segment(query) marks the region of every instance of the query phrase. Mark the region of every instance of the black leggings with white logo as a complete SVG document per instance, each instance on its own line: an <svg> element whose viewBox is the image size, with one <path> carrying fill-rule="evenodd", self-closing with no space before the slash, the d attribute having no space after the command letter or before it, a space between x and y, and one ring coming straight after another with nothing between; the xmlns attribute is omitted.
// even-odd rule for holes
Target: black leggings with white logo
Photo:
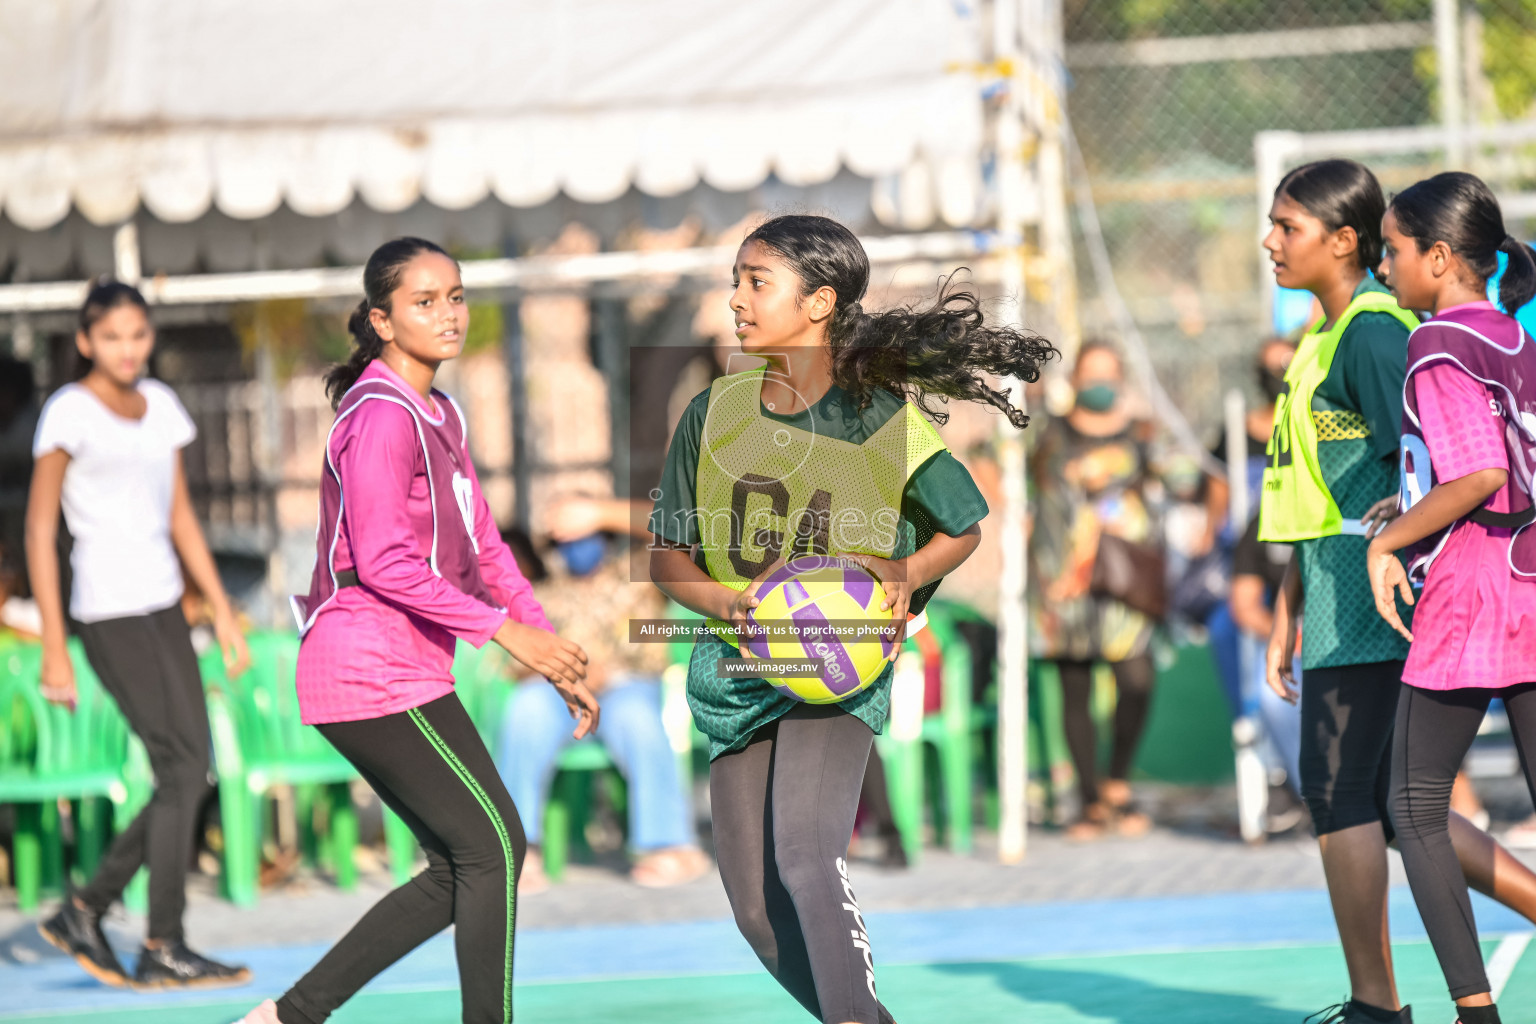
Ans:
<svg viewBox="0 0 1536 1024"><path fill-rule="evenodd" d="M744 749L720 756L712 763L710 777L714 837L720 872L738 926L767 970L807 1011L826 1024L878 1024L879 1015L868 935L849 880L845 859L874 733L862 721L834 706L800 705L773 723L758 730Z"/></svg>

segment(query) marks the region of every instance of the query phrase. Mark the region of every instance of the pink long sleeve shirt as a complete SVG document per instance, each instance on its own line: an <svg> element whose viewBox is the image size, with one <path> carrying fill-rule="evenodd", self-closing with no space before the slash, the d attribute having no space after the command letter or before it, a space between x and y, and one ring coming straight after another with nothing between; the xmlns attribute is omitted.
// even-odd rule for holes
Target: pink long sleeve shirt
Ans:
<svg viewBox="0 0 1536 1024"><path fill-rule="evenodd" d="M498 531L469 458L462 414L451 398L435 390L430 404L377 359L343 399L327 443L316 565L297 668L297 689L303 723L317 724L373 718L401 712L446 695L455 687L451 670L457 638L482 647L507 619L553 631ZM355 570L359 586L336 587L336 573Z"/></svg>

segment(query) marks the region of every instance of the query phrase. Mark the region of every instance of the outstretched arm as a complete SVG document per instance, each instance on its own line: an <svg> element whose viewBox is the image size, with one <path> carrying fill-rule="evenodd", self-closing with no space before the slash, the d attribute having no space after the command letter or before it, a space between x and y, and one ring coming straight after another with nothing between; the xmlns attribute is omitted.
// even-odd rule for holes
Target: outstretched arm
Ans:
<svg viewBox="0 0 1536 1024"><path fill-rule="evenodd" d="M651 536L649 524L652 503L626 498L571 497L557 501L549 511L550 533L555 542L564 542L576 540L597 532L603 532L626 535L648 541Z"/></svg>

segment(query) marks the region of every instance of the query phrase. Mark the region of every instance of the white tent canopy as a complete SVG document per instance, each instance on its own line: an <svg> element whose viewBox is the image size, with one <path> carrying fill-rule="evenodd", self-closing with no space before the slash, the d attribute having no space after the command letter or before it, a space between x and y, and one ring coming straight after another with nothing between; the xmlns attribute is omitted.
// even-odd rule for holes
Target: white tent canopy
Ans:
<svg viewBox="0 0 1536 1024"><path fill-rule="evenodd" d="M63 220L73 207L96 225L121 224L143 206L162 221L180 224L216 209L239 220L266 217L283 204L305 217L334 214L358 198L383 213L405 209L422 197L441 209L462 210L492 197L515 207L541 204L560 192L584 202L607 202L635 187L654 196L676 195L702 182L727 192L754 188L772 174L791 186L823 183L844 167L869 178L922 167L953 200L940 212L952 223L970 222L978 195L984 112L973 73L977 33L974 16L947 0L783 0L771 5L731 5L712 0L565 0L492 3L446 0L424 5L395 0L265 0L259 6L233 0L0 0L0 208L19 227L37 231Z"/></svg>

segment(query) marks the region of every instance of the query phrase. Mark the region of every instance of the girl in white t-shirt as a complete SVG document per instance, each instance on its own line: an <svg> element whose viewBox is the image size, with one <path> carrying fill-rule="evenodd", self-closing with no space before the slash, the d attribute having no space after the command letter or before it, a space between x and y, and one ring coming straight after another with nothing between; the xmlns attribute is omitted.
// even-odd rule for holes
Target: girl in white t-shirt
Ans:
<svg viewBox="0 0 1536 1024"><path fill-rule="evenodd" d="M48 941L71 955L93 976L109 984L156 988L244 983L248 969L214 962L186 948L183 935L186 866L199 808L209 788L209 730L198 665L181 605L184 568L213 608L216 633L231 674L244 671L249 654L189 499L180 452L196 436L193 423L169 386L143 377L155 340L144 297L129 285L107 281L92 287L81 311L76 346L90 368L81 380L58 389L42 409L33 445L35 464L26 518L28 570L42 620L41 694L53 702L75 705L76 681L67 648L56 539L61 507L73 539L70 610L90 664L148 750L156 782L152 800L112 844L93 878L38 928ZM150 869L148 934L131 980L100 929L100 918L143 864Z"/></svg>

